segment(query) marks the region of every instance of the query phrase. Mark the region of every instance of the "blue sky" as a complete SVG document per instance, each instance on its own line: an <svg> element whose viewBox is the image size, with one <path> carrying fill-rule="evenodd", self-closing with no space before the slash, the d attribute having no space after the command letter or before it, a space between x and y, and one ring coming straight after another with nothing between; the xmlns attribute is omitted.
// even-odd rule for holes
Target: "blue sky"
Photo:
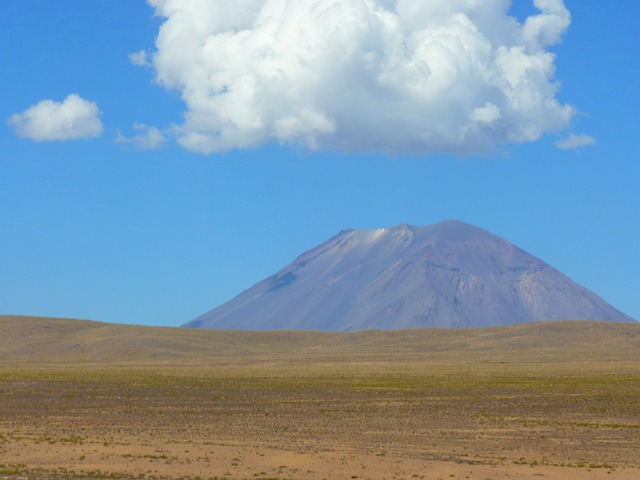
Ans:
<svg viewBox="0 0 640 480"><path fill-rule="evenodd" d="M248 10L231 12L186 1L5 0L0 18L1 91L0 116L0 313L84 318L119 323L177 326L220 304L287 264L299 254L346 228L381 228L403 223L426 225L454 217L494 232L548 262L625 313L640 319L640 202L637 119L640 103L639 10L633 1L551 0L542 12L524 0L505 11L505 0L491 0L489 9L479 13L450 2L436 16L430 8L442 2L423 2L426 11L411 11L408 2L372 1L368 11L347 0L307 2L320 9L279 11L274 1L253 0L242 3ZM509 83L526 63L532 74L516 87ZM440 35L419 37L421 27ZM187 5L182 13L170 7Z"/></svg>

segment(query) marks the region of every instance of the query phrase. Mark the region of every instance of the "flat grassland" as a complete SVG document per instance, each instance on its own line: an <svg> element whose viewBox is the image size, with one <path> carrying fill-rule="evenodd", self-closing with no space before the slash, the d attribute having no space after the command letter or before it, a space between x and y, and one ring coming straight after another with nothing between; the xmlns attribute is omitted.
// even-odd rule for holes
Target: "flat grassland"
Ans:
<svg viewBox="0 0 640 480"><path fill-rule="evenodd" d="M0 317L0 479L260 479L540 479L640 479L640 325L590 322L551 322L476 330L417 330L340 334L313 332L223 332L109 325L92 322L24 317Z"/></svg>

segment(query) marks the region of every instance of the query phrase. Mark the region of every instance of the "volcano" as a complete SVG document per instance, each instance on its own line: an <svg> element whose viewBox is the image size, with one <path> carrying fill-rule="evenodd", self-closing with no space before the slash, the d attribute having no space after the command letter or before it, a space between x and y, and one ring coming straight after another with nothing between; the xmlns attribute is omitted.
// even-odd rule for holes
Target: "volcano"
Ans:
<svg viewBox="0 0 640 480"><path fill-rule="evenodd" d="M369 230L346 230L303 254L274 275L258 283L231 300L184 325L196 328L257 330L304 330L349 331L369 329L444 328L486 327L549 320L634 321L629 317L612 307L594 293L579 285L546 263L496 235L459 221L453 220L429 226L414 226L403 224L389 228Z"/></svg>

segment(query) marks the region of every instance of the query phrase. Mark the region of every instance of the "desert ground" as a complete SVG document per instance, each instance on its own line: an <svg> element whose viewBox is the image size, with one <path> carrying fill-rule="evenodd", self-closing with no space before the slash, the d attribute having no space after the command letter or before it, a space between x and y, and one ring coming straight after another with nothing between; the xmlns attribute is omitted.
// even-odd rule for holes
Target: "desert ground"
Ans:
<svg viewBox="0 0 640 480"><path fill-rule="evenodd" d="M0 316L0 479L326 479L640 479L640 323L548 322L490 329L377 331L344 334L313 332L225 332L113 325L71 320Z"/></svg>

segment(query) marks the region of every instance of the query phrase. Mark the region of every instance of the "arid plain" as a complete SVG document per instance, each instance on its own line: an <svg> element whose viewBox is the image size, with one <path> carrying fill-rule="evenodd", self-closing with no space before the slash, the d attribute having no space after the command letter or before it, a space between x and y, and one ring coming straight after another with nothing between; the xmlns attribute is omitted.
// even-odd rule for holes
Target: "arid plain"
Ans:
<svg viewBox="0 0 640 480"><path fill-rule="evenodd" d="M367 331L347 334L312 332L235 332L125 326L84 321L0 316L0 478L69 479L398 479L638 479L640 470L640 323L546 322L509 327L466 330Z"/></svg>

